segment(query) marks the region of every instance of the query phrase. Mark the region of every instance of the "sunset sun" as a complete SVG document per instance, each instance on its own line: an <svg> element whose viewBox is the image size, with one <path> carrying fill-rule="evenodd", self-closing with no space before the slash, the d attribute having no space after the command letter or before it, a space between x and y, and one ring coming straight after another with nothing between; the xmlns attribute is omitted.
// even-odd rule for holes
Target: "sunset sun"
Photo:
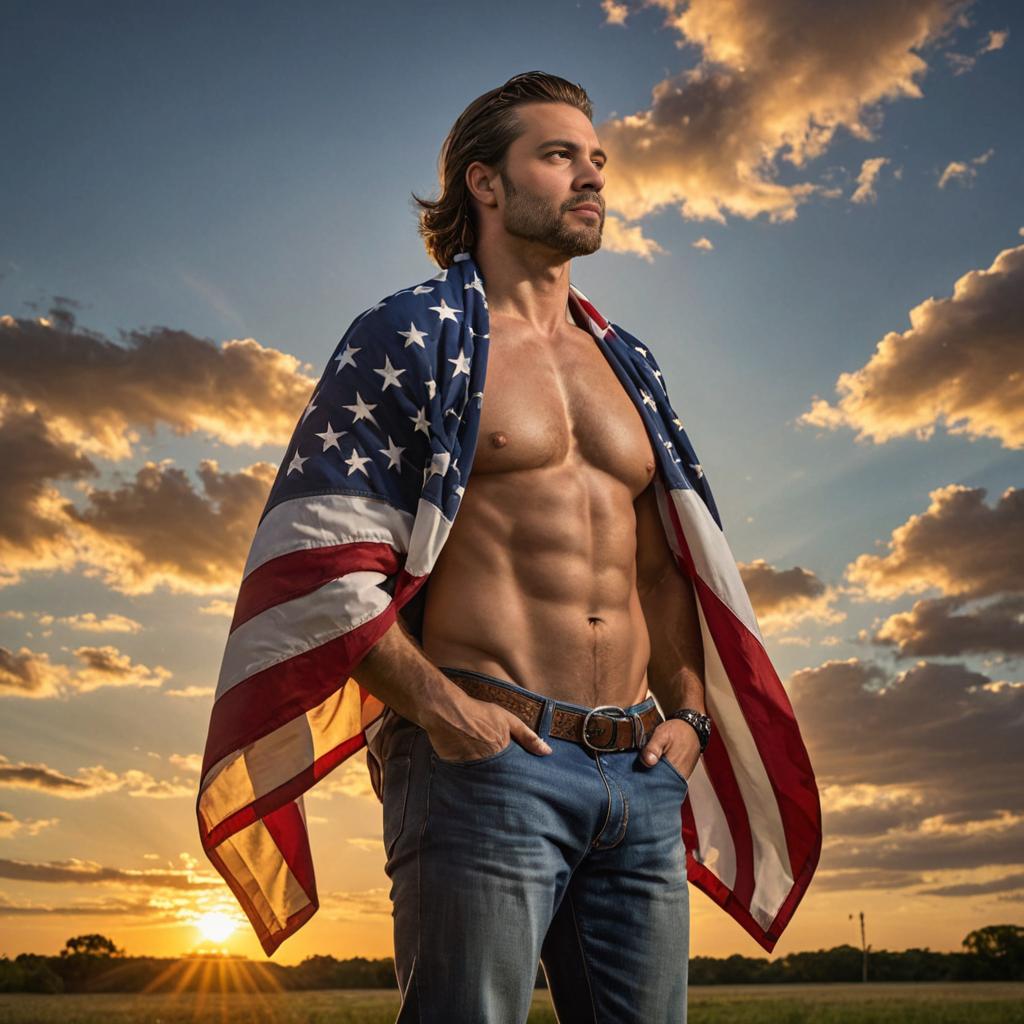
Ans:
<svg viewBox="0 0 1024 1024"><path fill-rule="evenodd" d="M236 919L222 912L208 912L197 918L193 923L203 938L212 942L221 943L227 940L235 931L237 927Z"/></svg>

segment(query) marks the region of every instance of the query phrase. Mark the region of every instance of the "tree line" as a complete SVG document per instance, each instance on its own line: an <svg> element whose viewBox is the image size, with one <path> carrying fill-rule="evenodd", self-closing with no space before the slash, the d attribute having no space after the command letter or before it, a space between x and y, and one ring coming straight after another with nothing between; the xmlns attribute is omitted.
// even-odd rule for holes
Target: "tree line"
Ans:
<svg viewBox="0 0 1024 1024"><path fill-rule="evenodd" d="M176 958L129 956L105 935L89 934L69 938L58 956L22 953L14 958L0 957L0 992L75 993L87 992L232 991L242 992L326 989L397 988L393 958L368 959L359 956L342 960L329 955L312 956L293 966L224 955L199 954ZM868 950L868 981L1024 981L1024 926L990 925L968 933L959 952L941 952L917 948L900 951ZM689 984L697 985L758 983L853 982L862 981L863 950L846 944L827 949L792 953L773 959L735 955L723 958L696 956L689 961ZM537 987L547 987L543 972L538 964Z"/></svg>

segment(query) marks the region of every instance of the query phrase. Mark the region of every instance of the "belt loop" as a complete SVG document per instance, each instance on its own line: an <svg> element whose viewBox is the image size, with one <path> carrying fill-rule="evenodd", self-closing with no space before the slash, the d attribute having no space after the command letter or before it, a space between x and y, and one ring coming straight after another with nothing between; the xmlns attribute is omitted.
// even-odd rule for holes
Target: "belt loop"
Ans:
<svg viewBox="0 0 1024 1024"><path fill-rule="evenodd" d="M545 740L549 737L553 716L554 708L556 703L553 699L545 698L539 721L535 731L541 739Z"/></svg>

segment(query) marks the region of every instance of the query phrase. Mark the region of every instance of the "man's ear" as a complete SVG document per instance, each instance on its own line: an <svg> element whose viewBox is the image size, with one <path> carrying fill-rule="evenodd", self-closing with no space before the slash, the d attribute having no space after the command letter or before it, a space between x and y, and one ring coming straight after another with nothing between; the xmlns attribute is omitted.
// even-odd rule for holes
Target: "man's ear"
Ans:
<svg viewBox="0 0 1024 1024"><path fill-rule="evenodd" d="M467 167L465 179L470 195L482 204L493 207L498 205L495 190L495 185L499 180L499 176L494 169L479 161L475 161Z"/></svg>

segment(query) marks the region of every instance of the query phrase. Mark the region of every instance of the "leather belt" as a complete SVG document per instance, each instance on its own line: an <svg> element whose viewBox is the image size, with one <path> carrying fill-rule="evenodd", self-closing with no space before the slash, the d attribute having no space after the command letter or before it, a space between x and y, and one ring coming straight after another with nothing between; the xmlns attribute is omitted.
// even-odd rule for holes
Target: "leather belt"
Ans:
<svg viewBox="0 0 1024 1024"><path fill-rule="evenodd" d="M574 741L592 750L612 752L642 748L646 739L663 718L656 704L642 713L628 714L623 708L613 705L602 705L583 712L555 700L549 733L552 737ZM471 696L498 704L514 714L533 730L537 731L544 706L543 701L472 676L468 676L446 669L445 674Z"/></svg>

